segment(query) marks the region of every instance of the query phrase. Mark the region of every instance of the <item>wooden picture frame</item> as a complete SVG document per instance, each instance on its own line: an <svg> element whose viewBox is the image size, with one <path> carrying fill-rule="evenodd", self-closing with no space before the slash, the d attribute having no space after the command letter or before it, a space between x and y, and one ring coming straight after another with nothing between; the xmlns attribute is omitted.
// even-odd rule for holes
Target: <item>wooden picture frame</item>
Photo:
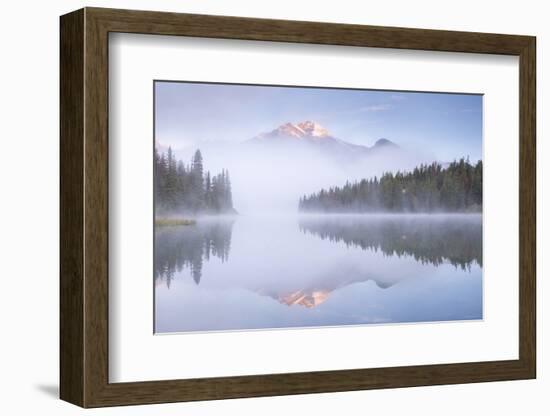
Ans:
<svg viewBox="0 0 550 416"><path fill-rule="evenodd" d="M62 399L83 407L92 407L343 391L536 378L536 275L536 201L535 98L536 46L534 37L524 36L337 24L93 8L85 8L60 17L60 59L61 75L60 108L61 162L60 177L61 197L60 234L60 395ZM329 371L123 383L108 383L108 222L108 35L112 32L286 42L509 55L519 56L520 181L519 352L518 360Z"/></svg>

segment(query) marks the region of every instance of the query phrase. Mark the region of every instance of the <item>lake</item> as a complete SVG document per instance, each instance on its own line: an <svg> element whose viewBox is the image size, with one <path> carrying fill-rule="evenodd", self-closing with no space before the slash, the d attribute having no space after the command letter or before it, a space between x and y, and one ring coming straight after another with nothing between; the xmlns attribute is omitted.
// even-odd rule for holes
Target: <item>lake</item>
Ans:
<svg viewBox="0 0 550 416"><path fill-rule="evenodd" d="M155 333L201 331L217 331L421 322L460 320L478 320L483 318L482 255L482 218L480 214L448 215L431 214L399 215L332 215L207 217L199 218L196 225L185 226L157 227L155 234Z"/></svg>

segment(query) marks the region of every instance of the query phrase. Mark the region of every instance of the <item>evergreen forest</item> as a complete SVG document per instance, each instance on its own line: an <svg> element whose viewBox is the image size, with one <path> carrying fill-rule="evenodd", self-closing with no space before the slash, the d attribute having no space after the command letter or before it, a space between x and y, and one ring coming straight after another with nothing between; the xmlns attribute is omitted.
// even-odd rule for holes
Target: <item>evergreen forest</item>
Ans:
<svg viewBox="0 0 550 416"><path fill-rule="evenodd" d="M189 164L184 164L181 160L177 160L170 146L167 151L159 153L155 147L154 162L154 177L155 207L157 215L180 213L193 214L205 213L210 214L219 214L236 213L233 205L230 176L228 170L223 169L221 173L214 175L204 169L202 153L197 149Z"/></svg>
<svg viewBox="0 0 550 416"><path fill-rule="evenodd" d="M299 212L335 213L402 212L412 213L423 212L481 212L482 202L482 160L472 165L468 159L462 158L451 163L445 168L439 163L418 166L413 170L408 172L386 173L379 178L364 179L353 183L348 182L343 186L320 190L319 192L301 197L299 201Z"/></svg>

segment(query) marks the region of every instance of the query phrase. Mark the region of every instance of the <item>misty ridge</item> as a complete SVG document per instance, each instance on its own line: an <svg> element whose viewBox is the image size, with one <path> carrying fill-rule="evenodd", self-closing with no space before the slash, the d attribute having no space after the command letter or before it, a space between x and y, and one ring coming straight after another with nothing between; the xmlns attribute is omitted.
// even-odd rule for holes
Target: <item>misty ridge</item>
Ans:
<svg viewBox="0 0 550 416"><path fill-rule="evenodd" d="M297 123L286 123L275 129L239 143L203 142L200 149L166 149L159 145L155 150L155 192L157 213L208 214L283 214L295 214L298 210L302 212L477 212L481 210L482 197L481 193L482 161L472 164L469 160L462 158L449 164L432 160L433 156L415 150L405 149L387 139L380 139L371 147L349 143L333 137L327 129L312 121ZM181 160L191 160L187 166ZM215 176L209 172L221 172Z"/></svg>

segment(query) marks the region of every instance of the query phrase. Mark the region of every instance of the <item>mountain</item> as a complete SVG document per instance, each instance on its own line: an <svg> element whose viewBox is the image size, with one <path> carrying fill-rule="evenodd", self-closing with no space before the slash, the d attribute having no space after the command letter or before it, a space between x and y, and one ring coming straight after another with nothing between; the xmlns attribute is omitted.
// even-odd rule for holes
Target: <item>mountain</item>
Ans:
<svg viewBox="0 0 550 416"><path fill-rule="evenodd" d="M268 296L282 304L289 306L294 306L296 305L308 308L314 308L327 301L334 292L356 283L364 283L368 281L373 281L379 289L387 289L399 282L395 280L380 280L372 279L366 275L353 277L354 278L343 277L339 279L331 280L335 277L331 275L329 280L323 280L323 278L318 278L318 281L306 288L302 289L286 290L281 288L277 289L256 289L255 292L263 296Z"/></svg>
<svg viewBox="0 0 550 416"><path fill-rule="evenodd" d="M398 148L399 146L388 139L382 138L376 141L373 147L374 148Z"/></svg>
<svg viewBox="0 0 550 416"><path fill-rule="evenodd" d="M384 150L398 150L399 146L387 139L380 139L371 147L354 144L341 140L333 136L327 129L315 122L311 121L304 121L296 124L288 122L269 132L260 134L244 143L256 146L293 147L299 149L316 150L332 157L345 157L354 159Z"/></svg>
<svg viewBox="0 0 550 416"><path fill-rule="evenodd" d="M410 170L422 163L427 163L435 160L429 155L425 155L426 149L401 146L386 138L381 138L375 143L369 146L351 143L344 137L340 137L318 123L313 121L288 122L265 132L236 143L228 141L224 146L214 142L201 148L201 153L208 162L208 168L211 172L226 169L231 172L231 187L234 205L241 214L295 212L301 197L332 187L340 186L367 178L379 177L386 172L393 172ZM355 138L364 133L366 142L366 132L359 130L353 134Z"/></svg>
<svg viewBox="0 0 550 416"><path fill-rule="evenodd" d="M298 291L291 293L278 296L276 299L281 303L288 305L288 306L299 305L303 306L307 308L312 308L317 306L326 301L330 295L330 291L326 290L322 290L306 292L299 290Z"/></svg>

